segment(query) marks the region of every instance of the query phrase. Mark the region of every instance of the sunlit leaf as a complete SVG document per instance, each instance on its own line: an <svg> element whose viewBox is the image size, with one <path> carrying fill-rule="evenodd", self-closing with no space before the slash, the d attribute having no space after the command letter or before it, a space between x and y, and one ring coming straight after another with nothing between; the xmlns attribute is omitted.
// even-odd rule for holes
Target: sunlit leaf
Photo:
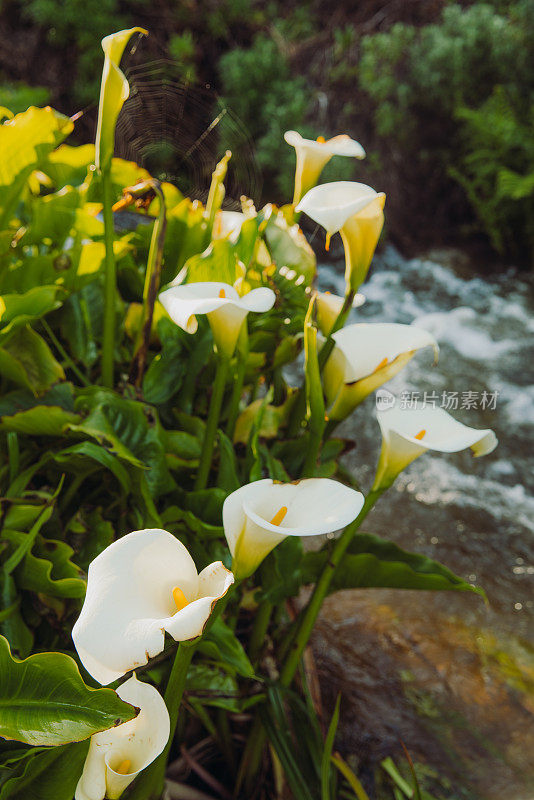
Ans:
<svg viewBox="0 0 534 800"><path fill-rule="evenodd" d="M0 736L35 745L58 745L85 739L95 733L133 719L137 713L132 706L124 702L110 689L91 689L84 684L75 661L67 655L56 653L44 653L31 656L23 661L12 658L7 640L0 636L0 673L2 677L0 684Z"/></svg>

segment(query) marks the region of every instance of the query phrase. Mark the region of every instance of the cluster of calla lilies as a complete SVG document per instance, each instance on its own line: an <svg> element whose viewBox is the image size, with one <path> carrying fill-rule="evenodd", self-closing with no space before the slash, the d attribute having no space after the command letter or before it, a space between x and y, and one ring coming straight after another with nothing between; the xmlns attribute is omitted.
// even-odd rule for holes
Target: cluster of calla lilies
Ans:
<svg viewBox="0 0 534 800"><path fill-rule="evenodd" d="M137 530L112 543L89 566L86 599L72 634L81 663L94 679L105 686L142 667L164 650L166 632L177 642L189 642L201 636L223 605L231 586L251 576L268 554L288 536L305 537L336 532L354 524L371 506L361 493L332 479L311 477L288 484L266 479L244 485L224 500L223 527L233 565L230 571L219 560L198 571L188 550L173 534L161 529ZM338 231L344 244L346 297L317 292L314 297L317 324L323 336L322 380L328 420L335 424L345 419L366 397L399 372L419 350L430 347L438 357L438 344L429 332L411 325L364 323L344 325L350 310L364 302L358 291L367 274L383 225L385 196L360 183L345 181L316 185L324 166L334 154L361 159L365 154L361 145L345 135L311 141L290 130L284 138L296 151L295 191L293 201L294 220L303 212L326 230L327 242ZM75 800L118 798L127 785L164 750L172 733L167 706L155 688L137 679L135 673L117 688L119 696L141 709L136 719L93 736ZM382 435L382 449L371 496L379 496L408 464L428 450L455 452L469 447L477 457L492 451L498 442L492 430L476 430L458 422L442 409L394 407L376 412ZM273 290L264 287L243 292L244 283L212 282L170 284L158 297L171 320L192 336L198 331L197 315L207 315L217 355L224 362L233 357L248 314L270 311L276 299ZM244 214L221 211L216 218L213 236L235 238L245 218ZM209 470L214 441L203 452Z"/></svg>

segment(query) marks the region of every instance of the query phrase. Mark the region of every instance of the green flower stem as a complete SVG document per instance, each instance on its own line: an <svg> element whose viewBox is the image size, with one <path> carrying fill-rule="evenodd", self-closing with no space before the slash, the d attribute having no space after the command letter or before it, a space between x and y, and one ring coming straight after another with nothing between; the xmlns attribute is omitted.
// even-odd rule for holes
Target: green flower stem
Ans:
<svg viewBox="0 0 534 800"><path fill-rule="evenodd" d="M205 433L195 486L195 490L200 490L206 487L210 470L215 441L223 398L227 375L229 368L229 359L221 354L217 354L217 367L211 400L206 425Z"/></svg>
<svg viewBox="0 0 534 800"><path fill-rule="evenodd" d="M351 310L356 292L349 288L346 293L343 305L327 338L323 344L319 353L319 368L322 373L322 371L335 345L333 334L343 327ZM297 436L301 429L303 420L306 413L306 397L304 385L299 390L293 406L289 421L287 433L289 439Z"/></svg>
<svg viewBox="0 0 534 800"><path fill-rule="evenodd" d="M150 341L155 302L159 291L166 229L166 207L164 195L158 180L147 182L156 194L159 201L159 213L154 223L147 264L143 294L143 305L141 322L136 340L134 355L130 371L130 380L136 387L140 388L142 383Z"/></svg>
<svg viewBox="0 0 534 800"><path fill-rule="evenodd" d="M257 661L262 648L269 625L273 609L273 604L267 600L263 600L259 605L256 613L252 630L249 642L249 657L253 665L258 662Z"/></svg>
<svg viewBox="0 0 534 800"><path fill-rule="evenodd" d="M242 395L245 376L249 351L248 334L247 322L245 318L240 331L236 353L237 353L237 371L234 383L230 405L229 414L226 427L226 434L232 441L239 410L239 405Z"/></svg>
<svg viewBox="0 0 534 800"><path fill-rule="evenodd" d="M348 526L336 543L325 567L316 585L312 595L300 618L288 655L280 673L279 682L284 687L290 686L298 667L302 655L311 635L315 623L337 568L354 536L364 520L384 490L370 491L356 520ZM243 755L239 778L244 779L245 792L249 791L253 784L258 770L265 742L265 732L258 717L257 718Z"/></svg>
<svg viewBox="0 0 534 800"><path fill-rule="evenodd" d="M155 761L141 773L134 786L133 790L129 796L129 800L159 800L163 791L168 758L173 741L187 676L188 669L196 648L194 643L187 643L181 642L179 644L164 696L170 719L170 732L169 739L165 748Z"/></svg>
<svg viewBox="0 0 534 800"><path fill-rule="evenodd" d="M308 444L305 461L302 470L301 476L305 478L314 477L317 469L317 464L322 443L324 427L322 429L314 428L315 429L310 429L309 434Z"/></svg>
<svg viewBox="0 0 534 800"><path fill-rule="evenodd" d="M103 207L105 254L104 291L104 311L102 356L101 369L103 386L113 388L113 370L115 335L116 282L116 266L113 248L114 240L114 225L112 207L113 201L111 175L111 168L106 168L101 173L103 196Z"/></svg>

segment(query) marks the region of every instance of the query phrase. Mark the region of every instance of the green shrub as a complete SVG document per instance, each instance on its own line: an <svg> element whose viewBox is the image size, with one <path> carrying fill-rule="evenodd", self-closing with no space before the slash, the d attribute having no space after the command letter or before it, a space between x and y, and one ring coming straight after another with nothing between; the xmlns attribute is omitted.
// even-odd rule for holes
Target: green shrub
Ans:
<svg viewBox="0 0 534 800"><path fill-rule="evenodd" d="M454 205L455 195L451 175L459 181L484 229L499 250L515 253L510 244L514 239L523 243L532 240L525 227L528 216L528 197L503 196L501 172L509 168L520 176L528 174L533 142L531 121L524 115L534 96L534 64L531 57L534 40L534 3L521 0L500 11L483 2L465 9L458 5L446 6L440 22L419 28L398 23L387 32L365 37L361 41L360 84L372 101L375 130L401 171L408 168L431 198L443 197L442 203Z"/></svg>
<svg viewBox="0 0 534 800"><path fill-rule="evenodd" d="M283 135L286 130L295 128L304 133L302 121L311 103L311 97L304 78L292 76L288 60L273 41L261 33L255 39L250 49L238 48L227 53L220 59L220 74L225 103L229 105L247 129L248 134L256 141L258 161L269 177L275 177L277 187L286 199L292 192L295 152L284 142ZM233 145L231 128L223 126L224 145L231 150Z"/></svg>
<svg viewBox="0 0 534 800"><path fill-rule="evenodd" d="M463 121L462 131L465 144L465 152L457 168L452 168L451 173L464 187L481 223L496 249L501 253L507 252L518 254L524 249L534 255L534 135L534 107L518 107L502 87L498 87L487 101L478 109L461 108L456 115Z"/></svg>

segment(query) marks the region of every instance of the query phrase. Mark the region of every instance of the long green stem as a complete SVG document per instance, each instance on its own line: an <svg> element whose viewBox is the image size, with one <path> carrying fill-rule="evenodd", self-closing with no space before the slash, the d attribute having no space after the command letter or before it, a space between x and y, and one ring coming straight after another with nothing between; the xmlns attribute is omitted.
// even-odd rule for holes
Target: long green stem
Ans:
<svg viewBox="0 0 534 800"><path fill-rule="evenodd" d="M159 201L159 212L154 224L147 262L143 295L142 319L136 340L134 356L130 371L130 381L140 388L144 373L149 345L155 304L159 290L166 229L166 207L164 195L159 181L150 181L150 186L157 194Z"/></svg>
<svg viewBox="0 0 534 800"><path fill-rule="evenodd" d="M229 365L229 359L218 353L217 360L217 367L206 427L195 487L195 490L200 490L206 487L211 466L216 434L218 426L225 386Z"/></svg>
<svg viewBox="0 0 534 800"><path fill-rule="evenodd" d="M305 460L302 471L302 477L314 477L317 469L317 463L322 442L324 428L321 430L315 428L309 430L308 446Z"/></svg>
<svg viewBox="0 0 534 800"><path fill-rule="evenodd" d="M249 642L249 657L252 663L255 664L261 651L269 625L273 608L273 604L267 600L263 600L260 604L257 610Z"/></svg>
<svg viewBox="0 0 534 800"><path fill-rule="evenodd" d="M115 335L116 282L116 268L113 248L114 240L114 227L112 207L113 201L112 191L111 172L110 167L102 170L103 207L105 254L104 306L102 357L102 384L109 388L113 388L113 370Z"/></svg>
<svg viewBox="0 0 534 800"><path fill-rule="evenodd" d="M233 387L226 429L227 436L232 439L234 434L235 426L239 412L239 404L241 399L249 351L247 322L245 320L241 328L236 350L237 356L237 372Z"/></svg>
<svg viewBox="0 0 534 800"><path fill-rule="evenodd" d="M336 570L354 536L364 520L384 490L377 490L369 493L357 519L347 527L342 535L337 541L316 585L312 595L300 618L289 652L280 674L279 681L281 685L287 687L291 684L325 598ZM265 732L258 717L254 726L246 746L238 779L244 780L246 791L250 790L258 770L265 742Z"/></svg>
<svg viewBox="0 0 534 800"><path fill-rule="evenodd" d="M188 669L195 650L195 644L179 643L177 651L164 696L170 719L170 735L166 747L160 755L138 778L128 800L159 800L163 792L165 775L169 753L171 749L186 681Z"/></svg>

